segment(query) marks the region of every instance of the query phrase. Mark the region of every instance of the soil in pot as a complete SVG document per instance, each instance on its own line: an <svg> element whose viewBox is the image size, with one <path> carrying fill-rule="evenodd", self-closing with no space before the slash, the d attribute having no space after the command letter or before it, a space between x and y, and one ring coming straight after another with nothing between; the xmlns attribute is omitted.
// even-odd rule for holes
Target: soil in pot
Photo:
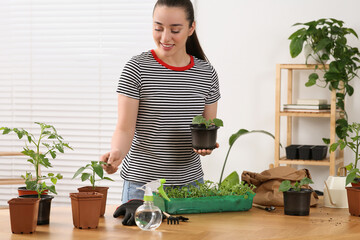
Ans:
<svg viewBox="0 0 360 240"><path fill-rule="evenodd" d="M301 145L303 146L299 147L299 159L308 160L310 160L312 157L311 152L311 148L314 146L312 145Z"/></svg>
<svg viewBox="0 0 360 240"><path fill-rule="evenodd" d="M200 149L215 149L216 147L217 131L219 127L213 125L206 128L206 126L202 124L191 124L190 127L192 135L192 144L193 148L197 150Z"/></svg>
<svg viewBox="0 0 360 240"><path fill-rule="evenodd" d="M11 229L12 233L19 234L27 233L31 233L35 232L37 224L38 212L39 205L40 199L36 198L14 198L8 201L10 214Z"/></svg>
<svg viewBox="0 0 360 240"><path fill-rule="evenodd" d="M88 186L79 188L78 187L78 191L81 192L95 192L103 194L102 202L101 207L100 216L104 216L106 210L107 194L109 187L97 187L93 188L92 186Z"/></svg>
<svg viewBox="0 0 360 240"><path fill-rule="evenodd" d="M28 195L37 195L37 192L35 191L26 189L26 187L18 187L18 192L19 196ZM48 190L45 190L42 194L42 195L46 195L48 194Z"/></svg>
<svg viewBox="0 0 360 240"><path fill-rule="evenodd" d="M41 195L41 197L39 205L38 212L37 225L44 225L49 224L50 218L50 216L51 202L54 197L55 196L47 195ZM31 199L38 198L38 195L25 195L21 196L18 197L22 198Z"/></svg>
<svg viewBox="0 0 360 240"><path fill-rule="evenodd" d="M284 192L283 191L284 203L284 211L285 215L305 216L309 215L310 209L310 203L311 195L313 191L310 189L301 189L301 191L296 191L292 190Z"/></svg>
<svg viewBox="0 0 360 240"><path fill-rule="evenodd" d="M76 193L70 193L71 202L72 210L73 223L76 228L82 229L86 229L97 228L100 216L101 204L103 196L101 193L93 192L80 192Z"/></svg>
<svg viewBox="0 0 360 240"><path fill-rule="evenodd" d="M299 147L302 145L290 145L285 148L286 150L286 158L289 159L299 159Z"/></svg>

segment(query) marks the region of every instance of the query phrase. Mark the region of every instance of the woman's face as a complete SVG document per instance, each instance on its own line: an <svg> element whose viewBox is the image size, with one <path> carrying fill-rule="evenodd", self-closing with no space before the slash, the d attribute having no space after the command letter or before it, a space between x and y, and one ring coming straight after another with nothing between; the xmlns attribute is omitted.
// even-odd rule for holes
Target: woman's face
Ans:
<svg viewBox="0 0 360 240"><path fill-rule="evenodd" d="M186 42L189 36L191 36L194 31L195 27L195 23L194 22L190 28L189 26L189 22L186 18L186 14L183 8L175 7L157 6L154 11L153 18L153 36L155 43L157 46L157 53L164 57L171 57L178 54L186 54Z"/></svg>

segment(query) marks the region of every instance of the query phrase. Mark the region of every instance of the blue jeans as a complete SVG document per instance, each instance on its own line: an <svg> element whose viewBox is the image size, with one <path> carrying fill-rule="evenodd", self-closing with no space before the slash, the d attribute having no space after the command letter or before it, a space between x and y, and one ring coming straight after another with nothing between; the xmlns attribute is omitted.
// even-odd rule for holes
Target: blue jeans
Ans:
<svg viewBox="0 0 360 240"><path fill-rule="evenodd" d="M130 181L124 180L122 195L122 203L125 203L133 199L143 199L144 195L144 191L139 189L136 189L141 187L145 184ZM190 185L196 186L196 182L195 181L185 185L180 185L180 187L184 187ZM201 178L197 180L199 183L204 183L204 182L203 178Z"/></svg>

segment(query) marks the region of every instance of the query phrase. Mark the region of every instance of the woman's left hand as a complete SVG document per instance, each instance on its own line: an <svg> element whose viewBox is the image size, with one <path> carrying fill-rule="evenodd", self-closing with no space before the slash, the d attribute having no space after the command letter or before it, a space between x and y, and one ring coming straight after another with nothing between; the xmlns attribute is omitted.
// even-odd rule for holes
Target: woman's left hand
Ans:
<svg viewBox="0 0 360 240"><path fill-rule="evenodd" d="M195 152L200 155L203 156L209 155L211 154L213 150L209 149L197 149L199 150L193 149L194 151ZM216 142L216 147L214 148L218 148L219 146L218 142L217 144Z"/></svg>

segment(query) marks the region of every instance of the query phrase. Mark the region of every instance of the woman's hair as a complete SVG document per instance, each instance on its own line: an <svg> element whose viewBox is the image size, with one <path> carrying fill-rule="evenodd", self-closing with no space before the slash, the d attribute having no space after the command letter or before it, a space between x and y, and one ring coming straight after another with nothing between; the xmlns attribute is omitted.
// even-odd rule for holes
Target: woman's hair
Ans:
<svg viewBox="0 0 360 240"><path fill-rule="evenodd" d="M178 7L183 8L186 14L187 18L189 22L189 27L192 27L191 26L194 21L194 11L193 6L190 0L158 0L154 7L154 11L157 6L176 7ZM189 37L188 38L186 44L186 51L187 53L196 57L203 60L208 61L208 60L200 45L199 41L197 37L196 31L194 30L193 34Z"/></svg>

